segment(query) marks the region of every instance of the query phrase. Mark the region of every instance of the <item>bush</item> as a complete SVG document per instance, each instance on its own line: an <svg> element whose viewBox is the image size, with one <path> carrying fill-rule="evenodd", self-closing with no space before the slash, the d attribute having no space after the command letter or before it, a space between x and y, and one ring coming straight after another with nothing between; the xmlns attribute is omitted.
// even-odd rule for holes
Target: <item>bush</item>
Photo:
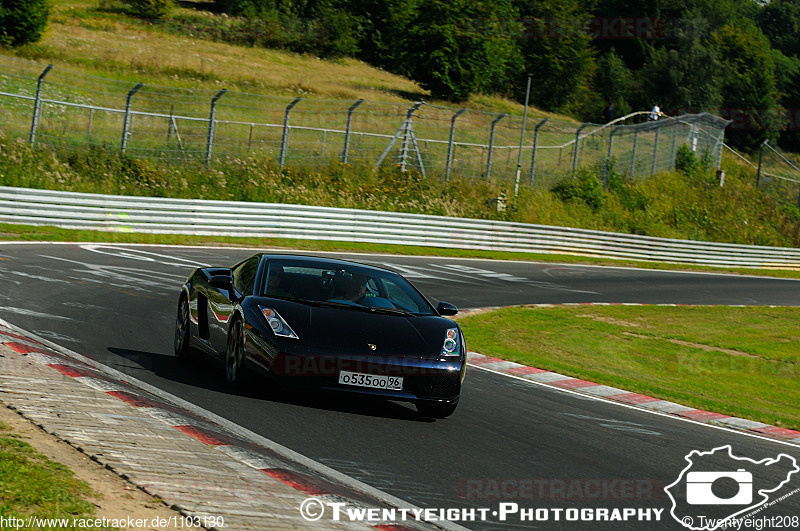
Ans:
<svg viewBox="0 0 800 531"><path fill-rule="evenodd" d="M603 206L605 196L602 183L598 177L591 172L585 169L581 169L572 179L568 178L557 183L551 190L558 198L565 202L576 202L585 204L595 210L597 210Z"/></svg>
<svg viewBox="0 0 800 531"><path fill-rule="evenodd" d="M339 58L355 55L358 51L358 22L355 17L341 9L328 8L321 10L317 19L310 22L311 41L308 45L309 51L321 57L328 58Z"/></svg>
<svg viewBox="0 0 800 531"><path fill-rule="evenodd" d="M693 151L685 143L677 150L675 162L676 170L687 175L691 175L697 172L700 166L700 162Z"/></svg>
<svg viewBox="0 0 800 531"><path fill-rule="evenodd" d="M163 18L167 16L173 6L173 0L123 0L123 2L130 6L134 14L142 18L155 19Z"/></svg>
<svg viewBox="0 0 800 531"><path fill-rule="evenodd" d="M0 44L16 46L38 41L41 37L46 27L50 12L50 5L48 0L3 0L0 4Z"/></svg>
<svg viewBox="0 0 800 531"><path fill-rule="evenodd" d="M629 212L646 211L649 203L648 197L632 182L613 170L613 167L608 176L608 190L617 196L622 206Z"/></svg>

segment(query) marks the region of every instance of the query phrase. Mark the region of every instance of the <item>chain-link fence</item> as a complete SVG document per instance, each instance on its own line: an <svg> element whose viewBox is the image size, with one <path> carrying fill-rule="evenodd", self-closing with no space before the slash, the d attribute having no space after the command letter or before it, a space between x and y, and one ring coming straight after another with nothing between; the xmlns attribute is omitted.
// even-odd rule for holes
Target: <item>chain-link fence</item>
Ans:
<svg viewBox="0 0 800 531"><path fill-rule="evenodd" d="M211 165L217 157L269 157L284 165L323 167L335 160L375 167L395 164L405 169L414 168L429 178L480 177L532 185L548 185L580 167L614 159L616 170L635 179L674 168L677 149L683 144L719 163L726 120L706 114L663 117L657 121L625 125L623 120L601 125L530 117L524 129L522 116L430 105L423 102L407 103L331 100L309 97L285 98L223 90L185 89L106 79L63 67L53 67L0 55L0 126L8 133L26 137L32 145L111 145L138 157L178 161L199 160ZM633 113L632 120L648 113Z"/></svg>
<svg viewBox="0 0 800 531"><path fill-rule="evenodd" d="M787 206L791 205L790 209L795 211L796 215L800 216L800 181L800 162L794 159L778 147L765 140L760 146L756 178L757 186L773 194L780 203Z"/></svg>

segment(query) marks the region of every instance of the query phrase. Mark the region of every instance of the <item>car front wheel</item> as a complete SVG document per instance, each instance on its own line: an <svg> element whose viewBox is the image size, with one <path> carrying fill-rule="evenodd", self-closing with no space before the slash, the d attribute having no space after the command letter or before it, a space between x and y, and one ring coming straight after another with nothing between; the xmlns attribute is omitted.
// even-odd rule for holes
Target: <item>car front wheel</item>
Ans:
<svg viewBox="0 0 800 531"><path fill-rule="evenodd" d="M226 376L228 384L233 386L241 384L243 378L244 360L244 339L242 321L237 319L231 327L228 337L225 361L226 371Z"/></svg>
<svg viewBox="0 0 800 531"><path fill-rule="evenodd" d="M179 302L176 320L174 343L174 351L176 356L182 359L186 359L190 352L190 343L189 336L190 332L189 323L189 305L186 297L182 296Z"/></svg>

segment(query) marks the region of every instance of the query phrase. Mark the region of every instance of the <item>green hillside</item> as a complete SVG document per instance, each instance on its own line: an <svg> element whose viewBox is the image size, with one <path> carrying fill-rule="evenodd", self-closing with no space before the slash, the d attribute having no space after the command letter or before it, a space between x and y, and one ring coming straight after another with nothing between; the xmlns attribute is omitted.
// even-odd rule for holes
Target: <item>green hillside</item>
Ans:
<svg viewBox="0 0 800 531"><path fill-rule="evenodd" d="M565 164L558 186L521 187L517 200L513 200L513 183L454 175L449 182L423 178L414 171L403 173L389 166L372 173L370 165L333 163L322 169L298 158L285 170L278 169L275 158L222 158L209 169L193 162L178 164L136 159L135 154L119 154L118 145L57 145L50 149L33 149L6 123L0 125L0 184L95 192L312 204L507 220L680 238L763 245L796 246L800 243L800 214L793 189L777 195L771 187L756 189L754 169L737 159L724 156L725 185L720 187L711 161L682 160L682 171L629 181L620 167L607 176L603 166L583 168L573 180ZM148 97L158 98L159 87L190 89L212 95L222 87L239 91L242 98L260 94L287 102L299 94L311 102L351 102L358 98L403 108L411 101L430 96L415 83L354 59L322 60L309 55L235 45L178 34L161 26L129 16L114 1L56 0L48 29L40 42L3 50L0 64L7 74L0 79L8 91L24 88L30 95L42 64L57 65L47 77L48 89L96 100L113 96L118 109L124 102L124 94L138 81L153 87ZM521 106L505 98L473 95L467 105L472 108L521 114ZM175 15L224 19L221 15L201 14L195 9L177 8ZM575 123L568 118L532 109L530 118L549 116L561 123ZM498 198L504 196L506 208L497 209ZM10 100L1 98L0 105L7 108ZM24 78L26 87L12 86ZM207 117L207 101L203 95L202 104ZM20 62L22 58L36 60L34 64Z"/></svg>
<svg viewBox="0 0 800 531"><path fill-rule="evenodd" d="M273 96L355 100L360 98L382 102L397 102L431 100L430 93L411 80L351 58L322 60L315 56L279 50L239 46L213 40L215 34L205 32L196 37L174 34L165 24L146 21L126 14L123 3L106 0L53 0L53 8L48 27L41 41L16 48L7 48L1 53L78 69L88 75L109 77L130 83L142 82L178 88L211 89L218 86L241 92L252 92ZM501 97L476 95L467 103L472 109L522 113L522 105ZM175 7L175 17L187 16L215 21L225 18L195 9ZM557 116L534 109L532 116Z"/></svg>

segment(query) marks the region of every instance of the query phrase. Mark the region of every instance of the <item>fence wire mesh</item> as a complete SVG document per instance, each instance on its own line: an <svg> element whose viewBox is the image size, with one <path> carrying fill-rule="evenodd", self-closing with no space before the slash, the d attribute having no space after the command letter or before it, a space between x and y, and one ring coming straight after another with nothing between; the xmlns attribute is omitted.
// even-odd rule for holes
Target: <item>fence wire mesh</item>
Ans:
<svg viewBox="0 0 800 531"><path fill-rule="evenodd" d="M774 196L787 214L800 219L800 161L766 140L761 146L759 153L759 162L757 172L757 186Z"/></svg>
<svg viewBox="0 0 800 531"><path fill-rule="evenodd" d="M430 178L481 178L548 186L579 168L613 160L616 171L639 179L674 168L676 151L683 144L719 164L726 120L707 114L689 115L636 124L617 122L601 125L529 117L523 134L521 116L418 103L390 103L268 96L216 89L189 89L149 85L97 77L61 66L45 72L45 65L0 55L0 125L7 133L29 138L32 144L116 146L135 156L177 162L197 160L212 164L218 157L267 157L288 165L323 168L336 161L369 166L394 165L419 171Z"/></svg>

